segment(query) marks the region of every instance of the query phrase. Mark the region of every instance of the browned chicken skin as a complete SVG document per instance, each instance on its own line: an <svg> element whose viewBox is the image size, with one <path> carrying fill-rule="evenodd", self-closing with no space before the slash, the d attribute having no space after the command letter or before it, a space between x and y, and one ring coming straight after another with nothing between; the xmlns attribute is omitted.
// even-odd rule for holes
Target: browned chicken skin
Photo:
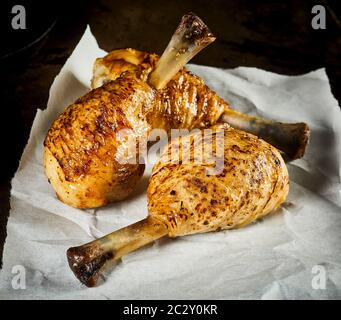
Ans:
<svg viewBox="0 0 341 320"><path fill-rule="evenodd" d="M216 95L216 93L206 86L202 79L192 74L183 67L163 89L157 90L157 94L154 106L146 115L148 122L152 128L158 128L168 130L173 129L184 128L189 129L206 127L216 123L221 116L229 107L227 103ZM139 79L146 82L150 73L155 67L155 65L159 58L156 54L152 54L135 50L130 48L113 51L104 57L96 60L93 73L92 87L97 88L108 82L115 80L126 72L131 72Z"/></svg>
<svg viewBox="0 0 341 320"><path fill-rule="evenodd" d="M155 240L165 236L174 237L206 232L242 227L268 214L277 208L284 202L289 190L289 180L287 168L279 152L269 144L253 135L231 128L227 124L214 126L209 134L203 135L203 130L188 136L175 139L165 148L158 163L154 166L148 189L148 205L149 217L82 246L70 248L67 252L70 267L80 281L89 286L95 286L102 267L109 261L116 260L129 253ZM195 161L195 151L198 145L211 146L212 152L204 152L201 161ZM219 171L209 155L222 155L223 164ZM172 149L180 151L171 158ZM217 150L222 145L222 153ZM184 161L189 154L189 161ZM186 147L180 149L179 144Z"/></svg>
<svg viewBox="0 0 341 320"><path fill-rule="evenodd" d="M289 179L286 166L279 152L269 144L253 135L234 129L225 124L212 127L213 131L205 136L200 132L191 135L190 143L184 143L184 137L180 137L171 141L163 152L159 162L154 166L148 189L148 203L149 215L167 226L169 236L181 236L190 234L242 227L278 208L280 204L284 202L289 190ZM193 160L196 147L201 144L207 146L212 144L212 154L217 154L217 145L223 146L223 168L215 174L213 169L216 165L214 161L205 161L196 163L192 160L184 164L183 160L183 154L190 154ZM175 156L179 164L174 163L174 150L180 150ZM204 152L203 159L211 159ZM218 136L217 132L223 133L223 136ZM207 174L209 168L213 174ZM183 148L178 148L181 143ZM173 158L169 155L173 152Z"/></svg>
<svg viewBox="0 0 341 320"><path fill-rule="evenodd" d="M143 62L136 66L121 61L117 76L111 69L109 74L115 79L114 81L100 80L96 77L98 67L94 70L95 75L93 83L104 82L104 85L91 91L66 109L51 127L45 140L45 167L46 173L60 200L74 207L85 208L102 206L110 202L124 199L130 194L144 170L144 164L128 165L122 165L115 161L115 157L119 142L116 138L116 133L123 128L131 129L138 137L154 128L163 129L169 132L171 129L184 128L188 129L208 127L216 123L228 105L206 86L202 80L184 69L180 70L164 89L156 90L148 85L145 79L154 66L156 58L149 55L136 52L133 56L142 57ZM111 56L120 56L125 57L124 52L129 54L135 51L129 49L111 53ZM114 63L115 69L118 64Z"/></svg>
<svg viewBox="0 0 341 320"><path fill-rule="evenodd" d="M153 113L157 117L162 117L165 123L163 128L168 125L171 128L178 128L177 122L183 122L182 128L205 127L211 123L201 123L198 127L198 122L194 122L186 121L188 117L192 118L198 116L200 117L201 112L200 105L203 101L198 99L203 99L206 104L215 105L216 112L220 115L214 123L219 120L220 123L228 123L233 127L256 135L273 145L284 153L290 159L294 159L301 158L304 154L309 136L309 128L307 124L303 123L282 123L267 119L264 119L243 114L230 108L229 104L221 99L212 91L206 87L201 79L182 68L164 87L159 90L159 99L158 112ZM116 79L122 74L127 71L134 73L140 79L144 81L148 81L148 77L156 66L158 66L159 57L155 54L139 51L130 48L112 51L103 58L98 58L94 65L92 84L93 89L103 84ZM205 86L204 94L198 95L196 90L202 90ZM215 111L212 107L211 112Z"/></svg>
<svg viewBox="0 0 341 320"><path fill-rule="evenodd" d="M123 199L130 193L144 170L144 164L123 164L116 159L118 144L116 133L123 128L129 128L137 135L141 135L145 131L149 130L148 122L142 116L153 104L155 92L145 82L139 81L127 74L126 76L88 93L66 109L53 124L46 137L44 144L44 157L46 173L60 200L72 206L80 208L88 208L102 206L110 202Z"/></svg>

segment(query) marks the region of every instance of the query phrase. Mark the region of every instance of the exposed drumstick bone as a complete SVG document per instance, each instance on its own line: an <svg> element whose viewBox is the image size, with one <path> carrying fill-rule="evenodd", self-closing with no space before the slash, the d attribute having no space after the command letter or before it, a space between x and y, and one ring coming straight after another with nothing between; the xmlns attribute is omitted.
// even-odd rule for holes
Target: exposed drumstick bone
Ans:
<svg viewBox="0 0 341 320"><path fill-rule="evenodd" d="M228 109L222 116L222 121L228 123L233 127L253 134L258 136L286 154L291 160L297 159L303 157L309 139L310 131L308 125L305 123L283 123L257 117L252 116L238 112L232 109Z"/></svg>
<svg viewBox="0 0 341 320"><path fill-rule="evenodd" d="M100 272L107 262L114 261L129 253L168 234L167 227L149 216L147 218L91 242L81 246L69 248L67 251L67 257L70 267L77 278L84 284L89 287L92 287L96 285Z"/></svg>
<svg viewBox="0 0 341 320"><path fill-rule="evenodd" d="M200 51L211 43L216 39L201 19L192 12L183 16L181 21L164 52L158 62L154 71L149 75L149 82L154 88L159 89L163 88L180 69L192 58Z"/></svg>

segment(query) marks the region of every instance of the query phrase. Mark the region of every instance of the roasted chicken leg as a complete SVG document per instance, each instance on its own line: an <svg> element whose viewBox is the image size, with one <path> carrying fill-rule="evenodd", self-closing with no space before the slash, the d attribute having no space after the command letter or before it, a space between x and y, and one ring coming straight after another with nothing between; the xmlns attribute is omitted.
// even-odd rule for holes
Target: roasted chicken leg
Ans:
<svg viewBox="0 0 341 320"><path fill-rule="evenodd" d="M289 188L289 179L286 166L278 150L269 144L253 135L232 128L226 124L213 126L211 133L205 134L203 130L185 137L179 137L166 146L158 163L154 166L148 189L148 202L149 216L145 219L83 246L70 248L67 253L69 265L79 280L88 286L95 286L101 268L109 261L115 260L132 251L163 236L175 237L198 233L242 227L271 212L277 208L285 201ZM222 166L217 173L215 163L210 155L216 155L216 160L219 159L219 147L222 147ZM203 151L202 161L197 162L195 154L201 148L208 151Z"/></svg>
<svg viewBox="0 0 341 320"><path fill-rule="evenodd" d="M154 116L158 118L158 121L163 121L163 127L174 128L182 127L188 129L195 127L205 127L211 123L190 122L196 117L199 122L205 105L213 109L217 108L217 112L214 123L218 122L230 124L232 127L252 133L262 138L286 154L287 157L292 160L303 157L309 136L309 128L307 124L303 123L282 123L270 120L243 114L232 109L227 102L220 98L204 84L203 80L192 74L183 67L179 72L175 74L171 80L167 83L155 81L158 92L160 98L157 109L153 111ZM139 51L129 48L112 51L104 57L96 59L93 71L92 88L96 88L116 79L126 72L134 73L138 78L144 81L148 81L154 74L153 70L157 70L160 63L159 57L155 54ZM165 78L169 78L167 73ZM159 71L157 76L160 77ZM163 55L167 54L167 50Z"/></svg>

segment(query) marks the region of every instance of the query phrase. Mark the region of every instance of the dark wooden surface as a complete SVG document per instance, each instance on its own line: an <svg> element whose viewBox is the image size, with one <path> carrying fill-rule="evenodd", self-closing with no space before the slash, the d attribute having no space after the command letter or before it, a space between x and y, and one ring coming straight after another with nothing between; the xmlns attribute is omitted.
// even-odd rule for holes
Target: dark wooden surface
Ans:
<svg viewBox="0 0 341 320"><path fill-rule="evenodd" d="M87 24L89 24L101 47L106 50L118 48L131 47L161 54L181 16L188 11L193 11L203 18L218 38L216 42L193 59L194 63L227 68L242 66L250 66L284 74L301 74L324 66L331 81L332 91L340 102L341 96L341 34L340 11L337 5L338 1L306 1L290 0L286 1L222 0L209 1L197 0L156 1L152 0L136 1L91 1L87 0L80 4L74 1L70 1L61 6L59 18L48 36L30 48L10 58L0 60L1 72L1 123L0 130L2 140L0 182L0 257L2 257L2 249L6 234L6 225L9 209L10 180L16 170L23 149L27 140L32 122L37 108L45 108L47 102L49 87L77 43ZM311 26L311 8L317 3L326 5L327 13L327 30L313 30Z"/></svg>

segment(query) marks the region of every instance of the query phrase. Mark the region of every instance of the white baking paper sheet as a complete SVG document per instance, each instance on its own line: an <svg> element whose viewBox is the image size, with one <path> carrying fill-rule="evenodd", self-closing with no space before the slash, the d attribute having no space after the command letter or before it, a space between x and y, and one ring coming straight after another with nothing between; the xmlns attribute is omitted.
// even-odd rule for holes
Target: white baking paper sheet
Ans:
<svg viewBox="0 0 341 320"><path fill-rule="evenodd" d="M58 201L43 172L42 159L42 145L44 137L53 120L74 100L89 90L92 66L95 59L106 54L99 47L88 27L79 43L52 84L47 109L43 111L38 109L32 128L29 140L12 183L10 213L0 281L0 299L165 299L169 298L190 299L324 299L341 298L341 195L340 172L341 144L341 110L332 94L325 70L321 69L299 76L284 76L253 68L242 67L230 70L194 65L187 66L194 73L203 77L207 84L239 110L288 122L306 121L312 130L310 144L304 158L288 164L290 176L290 192L286 203L277 213L243 229L191 236L174 239L164 239L125 257L104 274L104 280L97 288L87 288L78 282L68 267L65 254L68 247L79 245L143 218L147 215L146 191L150 166L134 193L128 200L96 210L80 210L69 207Z"/></svg>

